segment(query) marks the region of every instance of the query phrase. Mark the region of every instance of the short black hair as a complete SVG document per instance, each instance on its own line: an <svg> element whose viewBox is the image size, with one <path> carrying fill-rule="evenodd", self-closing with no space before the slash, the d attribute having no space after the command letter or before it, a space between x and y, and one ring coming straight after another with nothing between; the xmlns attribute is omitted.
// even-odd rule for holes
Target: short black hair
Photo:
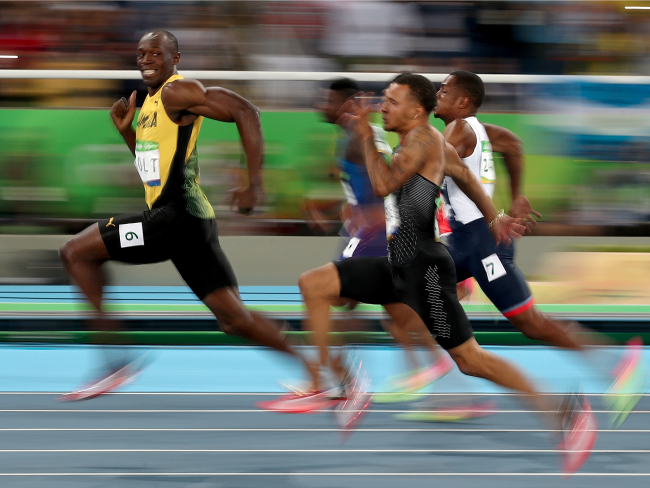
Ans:
<svg viewBox="0 0 650 488"><path fill-rule="evenodd" d="M146 33L145 35L158 36L163 37L169 42L171 47L174 55L179 52L178 40L175 35L168 31L163 29L156 29Z"/></svg>
<svg viewBox="0 0 650 488"><path fill-rule="evenodd" d="M409 72L403 72L393 79L392 83L408 86L412 95L423 108L427 114L431 113L435 105L436 91L434 84L427 78L421 75Z"/></svg>
<svg viewBox="0 0 650 488"><path fill-rule="evenodd" d="M352 96L360 91L358 84L354 80L347 78L339 78L332 81L329 86L330 90L342 93L346 99Z"/></svg>
<svg viewBox="0 0 650 488"><path fill-rule="evenodd" d="M455 86L462 90L468 97L471 104L478 109L483 104L485 97L485 89L484 84L480 77L474 73L460 70L450 73L450 76L454 76L456 80Z"/></svg>

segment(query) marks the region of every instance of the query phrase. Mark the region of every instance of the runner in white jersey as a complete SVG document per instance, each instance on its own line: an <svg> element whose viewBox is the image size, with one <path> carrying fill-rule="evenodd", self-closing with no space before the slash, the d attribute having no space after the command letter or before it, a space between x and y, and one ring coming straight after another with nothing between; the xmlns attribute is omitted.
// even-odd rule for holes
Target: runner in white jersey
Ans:
<svg viewBox="0 0 650 488"><path fill-rule="evenodd" d="M445 181L450 225L452 229L448 249L455 263L458 282L473 276L486 295L509 321L529 338L548 342L558 347L588 352L587 346L594 343L594 336L576 333L581 329L577 323L553 320L541 313L534 305L534 299L524 277L514 263L514 247L498 246L489 231L487 223L473 202L458 188L453 179L446 177ZM480 123L475 116L485 97L483 82L477 75L464 71L452 72L444 81L438 93L434 115L445 122L444 137L456 150L466 166L476 175L487 195L492 196L496 180L492 151L502 153L509 174L512 197L511 216L528 219L529 226L537 224L531 215L542 217L532 207L520 190L523 157L520 140L511 132L499 126ZM642 393L646 379L640 366L641 349L635 340L629 346L614 374L612 393ZM614 425L619 426L639 399L638 395L611 395ZM591 361L597 364L602 363L602 353L598 353L598 358Z"/></svg>

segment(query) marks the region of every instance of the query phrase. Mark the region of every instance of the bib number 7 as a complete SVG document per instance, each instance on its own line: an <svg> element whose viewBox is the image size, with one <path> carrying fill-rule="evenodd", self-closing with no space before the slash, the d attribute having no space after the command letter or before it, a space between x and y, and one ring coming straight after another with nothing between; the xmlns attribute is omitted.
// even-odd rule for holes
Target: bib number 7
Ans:
<svg viewBox="0 0 650 488"><path fill-rule="evenodd" d="M493 254L481 260L487 276L489 282L490 282L499 278L506 275L507 273L504 267L499 258L496 254Z"/></svg>

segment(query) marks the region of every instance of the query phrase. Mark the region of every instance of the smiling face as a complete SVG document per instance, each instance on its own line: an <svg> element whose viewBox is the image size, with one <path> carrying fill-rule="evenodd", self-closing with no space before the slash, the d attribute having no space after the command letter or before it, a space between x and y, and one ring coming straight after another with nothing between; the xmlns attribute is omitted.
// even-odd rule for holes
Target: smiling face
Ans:
<svg viewBox="0 0 650 488"><path fill-rule="evenodd" d="M141 73L144 83L150 88L150 92L154 91L158 88L171 76L175 73L175 68L180 58L180 53L174 51L170 41L164 35L148 33L139 42L137 54L137 66Z"/></svg>
<svg viewBox="0 0 650 488"><path fill-rule="evenodd" d="M407 126L412 122L414 115L418 113L419 109L421 108L412 95L408 86L395 83L391 83L384 92L384 100L382 104L382 117L385 130L398 132Z"/></svg>

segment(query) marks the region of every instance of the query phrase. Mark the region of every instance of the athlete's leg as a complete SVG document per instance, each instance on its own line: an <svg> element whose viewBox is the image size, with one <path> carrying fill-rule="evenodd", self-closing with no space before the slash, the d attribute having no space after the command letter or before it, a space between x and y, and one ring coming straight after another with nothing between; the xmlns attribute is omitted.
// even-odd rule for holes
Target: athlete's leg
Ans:
<svg viewBox="0 0 650 488"><path fill-rule="evenodd" d="M102 264L111 258L110 257L99 230L98 224L95 223L65 242L60 249L60 254L64 267L97 311L101 313L101 307L105 277L102 271Z"/></svg>
<svg viewBox="0 0 650 488"><path fill-rule="evenodd" d="M245 307L238 292L237 280L231 265L220 246L215 221L189 217L185 219L183 230L189 241L196 243L189 250L181 246L174 252L171 260L183 278L193 291L205 304L216 317L222 330L228 334L237 335L284 353L294 356L305 362L309 373L313 370L304 358L295 352L287 342L280 329L269 320Z"/></svg>
<svg viewBox="0 0 650 488"><path fill-rule="evenodd" d="M463 374L482 378L504 387L524 394L524 398L533 405L536 409L544 412L547 419L556 428L561 428L559 418L555 413L557 407L549 402L548 397L538 393L531 383L516 366L500 357L481 348L473 337L460 345L448 350L448 352Z"/></svg>
<svg viewBox="0 0 650 488"><path fill-rule="evenodd" d="M206 295L202 300L213 313L219 322L222 331L231 335L237 335L273 349L293 355L297 355L286 341L279 328L259 314L251 311L246 308L239 297L237 289L230 287L222 287Z"/></svg>
<svg viewBox="0 0 650 488"><path fill-rule="evenodd" d="M141 358L134 357L122 347L126 344L124 334L115 334L122 329L120 321L110 319L102 310L103 287L106 281L102 268L103 263L111 258L97 224L93 224L63 244L59 251L65 269L74 280L95 309L97 313L89 322L90 327L99 332L91 340L100 347L103 358L103 368L105 373L90 383L59 398L64 401L74 401L88 399L114 390L132 379L145 366Z"/></svg>
<svg viewBox="0 0 650 488"><path fill-rule="evenodd" d="M385 309L392 319L392 323L381 325L406 349L415 370L419 365L414 356L413 345L420 345L425 347L431 354L433 361L438 361L443 358L444 353L435 340L420 317L409 307L401 303L385 304Z"/></svg>
<svg viewBox="0 0 650 488"><path fill-rule="evenodd" d="M313 341L318 348L320 365L323 369L330 366L339 377L344 377L346 373L342 366L340 361L331 361L328 349L328 334L330 330L330 306L342 304L344 300L340 296L341 285L338 270L332 262L322 266L306 272L299 277L299 285L307 311L306 327L313 332ZM318 390L320 386L317 381L313 388Z"/></svg>
<svg viewBox="0 0 650 488"><path fill-rule="evenodd" d="M531 339L547 342L557 347L576 350L584 350L587 346L594 345L601 345L612 344L606 338L590 331L580 326L577 322L569 321L561 321L552 319L543 314L536 307L532 307L516 315L507 317L514 327L521 331L525 336Z"/></svg>

